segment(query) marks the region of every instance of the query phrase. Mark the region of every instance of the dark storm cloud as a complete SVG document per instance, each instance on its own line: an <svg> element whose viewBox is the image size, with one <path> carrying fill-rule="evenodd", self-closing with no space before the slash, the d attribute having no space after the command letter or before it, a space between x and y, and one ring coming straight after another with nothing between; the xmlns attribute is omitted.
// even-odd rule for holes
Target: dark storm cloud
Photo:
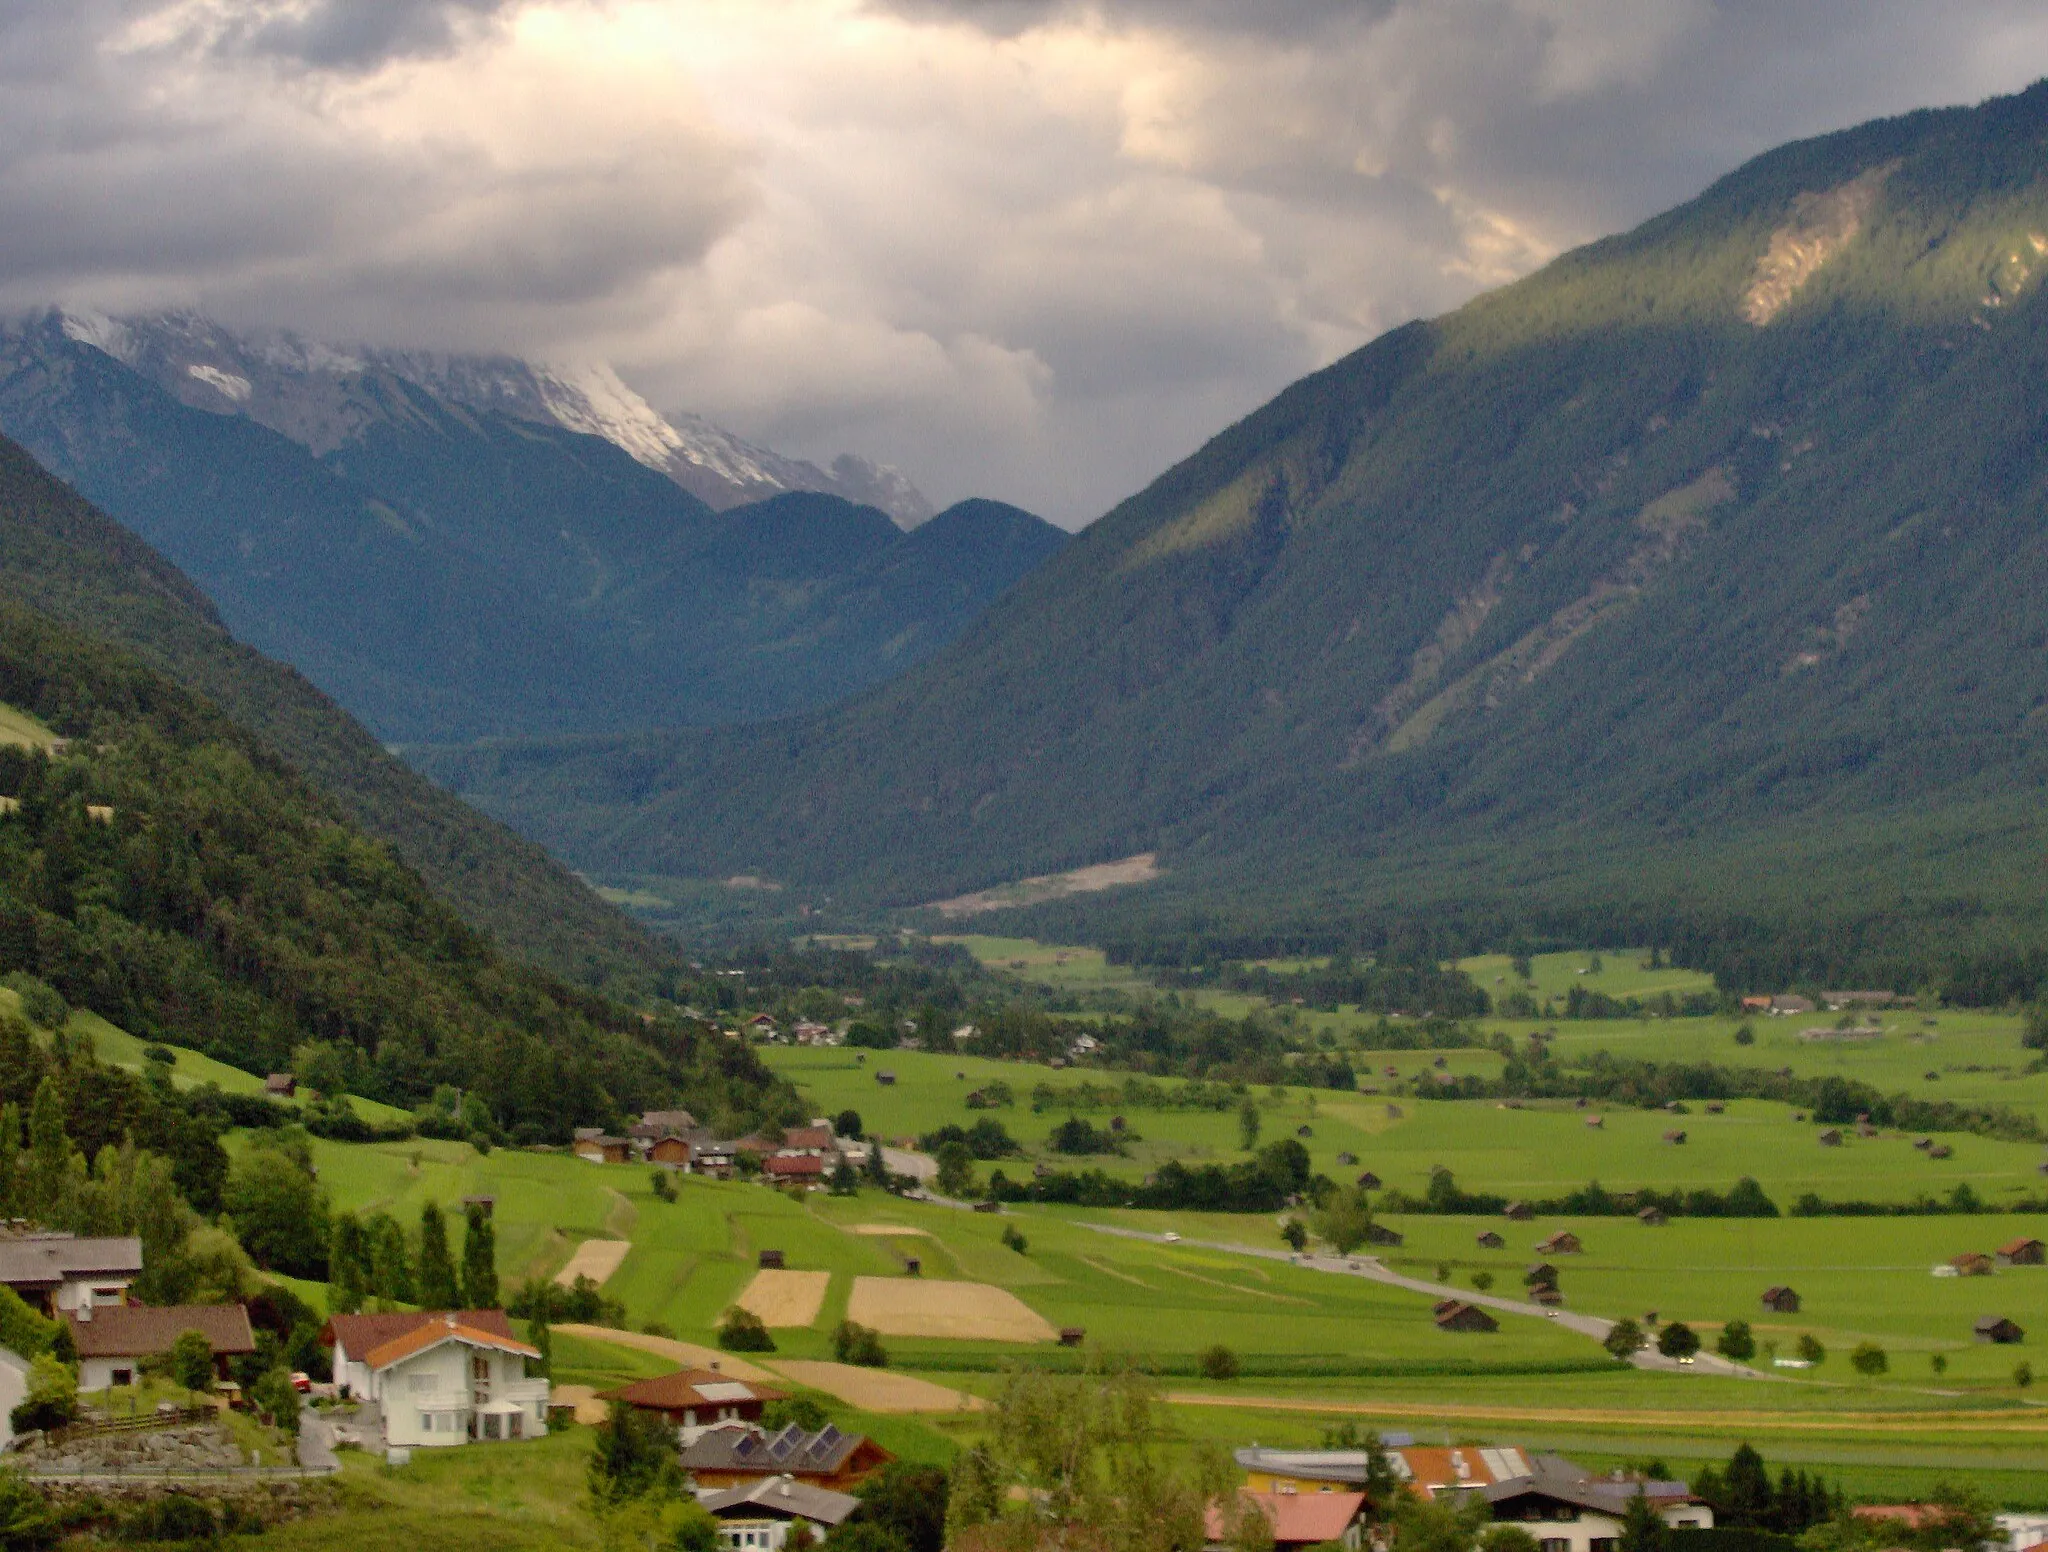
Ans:
<svg viewBox="0 0 2048 1552"><path fill-rule="evenodd" d="M235 41L254 52L285 57L319 69L370 70L394 58L440 56L454 51L470 29L510 9L510 0L320 0L316 4L260 18L237 29Z"/></svg>

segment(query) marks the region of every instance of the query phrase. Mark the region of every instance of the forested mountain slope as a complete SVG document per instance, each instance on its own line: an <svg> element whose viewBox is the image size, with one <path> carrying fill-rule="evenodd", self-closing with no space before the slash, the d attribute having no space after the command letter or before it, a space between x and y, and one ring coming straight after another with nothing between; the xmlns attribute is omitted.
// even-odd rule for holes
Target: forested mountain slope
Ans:
<svg viewBox="0 0 2048 1552"><path fill-rule="evenodd" d="M115 649L88 640L11 600L0 602L0 702L37 719L67 741L54 750L0 746L0 792L14 800L0 815L0 970L28 970L80 1004L144 1037L188 1045L253 1072L289 1070L305 1042L324 1042L358 1093L415 1106L444 1084L478 1096L514 1135L565 1140L573 1126L680 1099L706 1110L753 1117L782 1093L748 1051L689 1021L658 1022L504 959L384 846L346 824L336 807L211 704Z"/></svg>
<svg viewBox="0 0 2048 1552"><path fill-rule="evenodd" d="M142 541L98 512L13 444L0 437L0 594L127 651L217 705L295 765L359 827L387 842L474 926L492 933L510 953L580 979L645 975L670 962L670 955L537 846L512 834L416 775L300 675L232 639L199 589Z"/></svg>
<svg viewBox="0 0 2048 1552"><path fill-rule="evenodd" d="M1329 917L1455 908L1491 920L1639 920L1670 936L1726 931L1864 946L2039 941L2048 699L2048 85L1974 109L1919 113L1780 148L1635 231L1579 250L1447 317L1401 328L1292 388L1101 519L933 661L847 707L769 727L517 747L435 759L435 774L587 868L717 877L743 870L898 904L1156 848L1161 920L1249 904Z"/></svg>
<svg viewBox="0 0 2048 1552"><path fill-rule="evenodd" d="M538 418L524 364L367 357L280 364L192 321L195 335L52 313L0 328L0 427L89 499L155 546L204 590L238 638L295 666L388 741L613 731L789 715L878 683L937 650L1065 539L1057 528L1009 508L1029 543L995 532L985 546L921 542L879 510L827 493L792 493L718 513L612 438ZM901 574L904 585L876 585L876 567Z"/></svg>

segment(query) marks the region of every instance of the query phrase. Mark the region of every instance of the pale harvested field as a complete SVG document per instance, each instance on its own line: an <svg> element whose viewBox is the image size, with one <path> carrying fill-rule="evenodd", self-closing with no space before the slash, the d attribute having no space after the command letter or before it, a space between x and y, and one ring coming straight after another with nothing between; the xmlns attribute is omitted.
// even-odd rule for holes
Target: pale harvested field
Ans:
<svg viewBox="0 0 2048 1552"><path fill-rule="evenodd" d="M926 1413L982 1410L987 1405L982 1398L908 1375L826 1361L784 1360L776 1365L783 1377L799 1385L827 1393L865 1410L881 1413Z"/></svg>
<svg viewBox="0 0 2048 1552"><path fill-rule="evenodd" d="M776 1376L738 1356L705 1346L647 1334L578 1323L568 1323L554 1327L557 1331L618 1346L651 1353L668 1359L682 1368L715 1368L735 1379L773 1384Z"/></svg>
<svg viewBox="0 0 2048 1552"><path fill-rule="evenodd" d="M551 1404L573 1406L575 1421L585 1424L596 1424L605 1421L609 1414L609 1403L598 1400L595 1388L587 1385L563 1384L551 1386Z"/></svg>
<svg viewBox="0 0 2048 1552"><path fill-rule="evenodd" d="M564 1287L571 1286L579 1275L587 1276L600 1286L614 1274L632 1249L630 1240L593 1239L582 1242L562 1269L556 1273L553 1282Z"/></svg>
<svg viewBox="0 0 2048 1552"><path fill-rule="evenodd" d="M769 1327L801 1327L810 1325L818 1317L830 1280L830 1272L768 1269L758 1271L735 1303L754 1313Z"/></svg>
<svg viewBox="0 0 2048 1552"><path fill-rule="evenodd" d="M883 1223L862 1223L845 1226L847 1231L855 1235L870 1236L909 1236L930 1237L929 1231L923 1228Z"/></svg>
<svg viewBox="0 0 2048 1552"><path fill-rule="evenodd" d="M1018 1342L1055 1341L1058 1333L1050 1324L1009 1292L987 1284L863 1276L855 1278L847 1318L889 1335Z"/></svg>

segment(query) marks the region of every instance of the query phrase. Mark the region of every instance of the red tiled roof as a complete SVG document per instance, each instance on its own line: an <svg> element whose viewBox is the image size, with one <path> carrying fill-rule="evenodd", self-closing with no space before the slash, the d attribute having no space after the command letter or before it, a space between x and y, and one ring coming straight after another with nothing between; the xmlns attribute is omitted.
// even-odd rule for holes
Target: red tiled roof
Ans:
<svg viewBox="0 0 2048 1552"><path fill-rule="evenodd" d="M1271 1526L1276 1545L1299 1545L1338 1541L1364 1508L1365 1496L1360 1493L1267 1493L1245 1490L1240 1492L1242 1502L1262 1514ZM1212 1541L1222 1540L1225 1533L1223 1505L1219 1502L1207 1506L1207 1536Z"/></svg>
<svg viewBox="0 0 2048 1552"><path fill-rule="evenodd" d="M830 1127L802 1127L787 1129L784 1133L783 1147L794 1149L822 1149L830 1146L834 1137Z"/></svg>
<svg viewBox="0 0 2048 1552"><path fill-rule="evenodd" d="M470 1346L487 1347L533 1358L541 1356L538 1349L513 1338L444 1319L439 1322L427 1321L411 1331L388 1340L366 1353L363 1360L373 1370L380 1370L447 1340L455 1340Z"/></svg>
<svg viewBox="0 0 2048 1552"><path fill-rule="evenodd" d="M201 1331L215 1353L245 1354L255 1351L254 1337L244 1306L234 1305L149 1307L115 1305L94 1307L89 1320L80 1320L75 1312L66 1312L79 1357L139 1357L168 1351L179 1336L189 1330Z"/></svg>
<svg viewBox="0 0 2048 1552"><path fill-rule="evenodd" d="M441 1311L332 1315L320 1333L322 1344L332 1346L338 1343L356 1360L387 1343L429 1323L445 1325L447 1311ZM455 1310L458 1325L508 1340L514 1335L504 1310Z"/></svg>
<svg viewBox="0 0 2048 1552"><path fill-rule="evenodd" d="M816 1155L773 1155L763 1160L763 1171L768 1174L789 1176L822 1175L824 1171L824 1160Z"/></svg>

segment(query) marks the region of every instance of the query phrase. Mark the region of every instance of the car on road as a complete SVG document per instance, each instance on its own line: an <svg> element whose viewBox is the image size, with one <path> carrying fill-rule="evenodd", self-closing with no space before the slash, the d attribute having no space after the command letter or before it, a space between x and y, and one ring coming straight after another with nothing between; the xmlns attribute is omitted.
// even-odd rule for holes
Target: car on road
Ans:
<svg viewBox="0 0 2048 1552"><path fill-rule="evenodd" d="M1161 1236L1163 1242L1170 1243L1177 1243L1181 1242L1182 1236L1176 1232L1168 1231Z"/></svg>

